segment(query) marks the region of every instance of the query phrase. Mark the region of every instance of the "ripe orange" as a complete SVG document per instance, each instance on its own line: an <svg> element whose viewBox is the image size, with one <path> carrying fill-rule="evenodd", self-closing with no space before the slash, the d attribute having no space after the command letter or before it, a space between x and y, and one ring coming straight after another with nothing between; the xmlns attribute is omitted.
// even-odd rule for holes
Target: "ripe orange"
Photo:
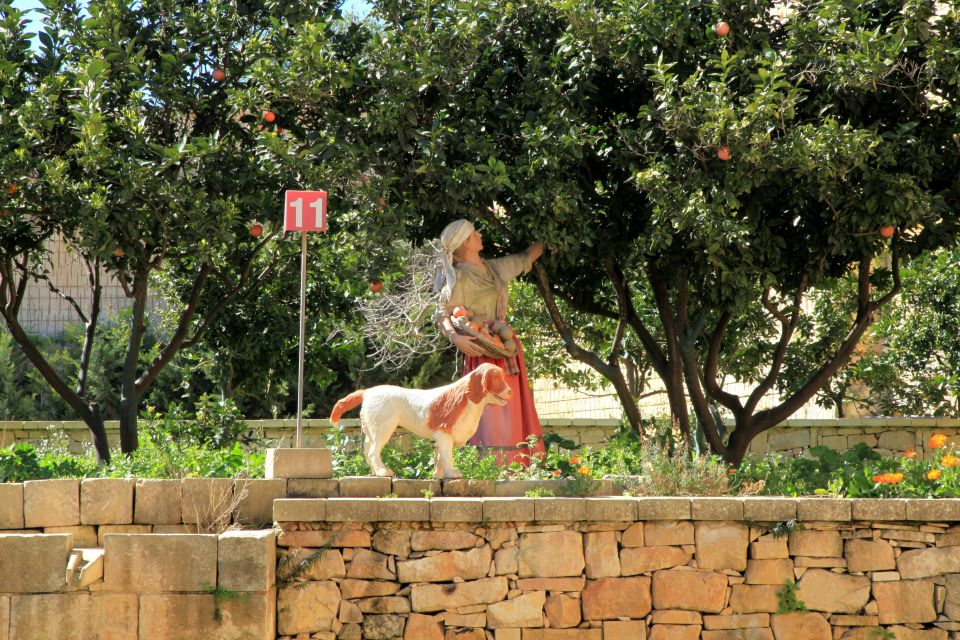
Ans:
<svg viewBox="0 0 960 640"><path fill-rule="evenodd" d="M263 226L258 223L254 223L250 228L250 232L253 237L260 237L263 232Z"/></svg>
<svg viewBox="0 0 960 640"><path fill-rule="evenodd" d="M222 82L226 78L226 74L224 70L220 68L216 68L212 73L212 77L214 81L218 82Z"/></svg>
<svg viewBox="0 0 960 640"><path fill-rule="evenodd" d="M718 36L723 37L727 36L730 31L730 27L728 23L721 21L715 27L715 32Z"/></svg>
<svg viewBox="0 0 960 640"><path fill-rule="evenodd" d="M453 309L452 314L454 318L464 317L470 315L467 309L461 306L458 306Z"/></svg>
<svg viewBox="0 0 960 640"><path fill-rule="evenodd" d="M732 154L730 148L725 145L718 148L717 153L717 157L722 161L727 161L732 158Z"/></svg>
<svg viewBox="0 0 960 640"><path fill-rule="evenodd" d="M880 233L883 238L890 238L894 235L895 229L894 225L881 226Z"/></svg>
<svg viewBox="0 0 960 640"><path fill-rule="evenodd" d="M382 288L382 282L378 281L371 281L369 284L369 288L371 292L376 293L380 292Z"/></svg>
<svg viewBox="0 0 960 640"><path fill-rule="evenodd" d="M263 120L268 123L273 123L276 119L276 114L272 111L268 110L263 113Z"/></svg>
<svg viewBox="0 0 960 640"><path fill-rule="evenodd" d="M5 188L5 193L11 196L15 194L18 190L18 184L14 182L7 184Z"/></svg>
<svg viewBox="0 0 960 640"><path fill-rule="evenodd" d="M113 251L113 255L116 257L122 257L126 254L125 253L122 248L118 248Z"/></svg>

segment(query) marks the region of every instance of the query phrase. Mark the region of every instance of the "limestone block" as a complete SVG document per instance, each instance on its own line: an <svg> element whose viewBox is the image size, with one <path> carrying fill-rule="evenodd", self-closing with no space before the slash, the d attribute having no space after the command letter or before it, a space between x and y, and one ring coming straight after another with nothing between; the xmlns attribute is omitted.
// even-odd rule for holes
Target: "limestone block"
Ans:
<svg viewBox="0 0 960 640"><path fill-rule="evenodd" d="M881 582L873 584L873 594L878 606L879 624L884 625L903 623L919 623L930 622L936 619L936 610L934 604L934 582L924 580L906 580L898 582Z"/></svg>
<svg viewBox="0 0 960 640"><path fill-rule="evenodd" d="M611 620L623 617L643 618L651 611L651 578L644 576L623 578L603 578L593 581L588 581L581 598L583 619L588 621Z"/></svg>
<svg viewBox="0 0 960 640"><path fill-rule="evenodd" d="M585 587L586 582L584 577L569 577L567 578L536 578L518 579L516 588L525 591L543 590L553 592L581 592Z"/></svg>
<svg viewBox="0 0 960 640"><path fill-rule="evenodd" d="M691 553L684 551L681 547L669 546L648 546L646 547L624 547L620 553L620 562L621 574L625 576L635 575L652 571L670 568L687 564L692 557Z"/></svg>
<svg viewBox="0 0 960 640"><path fill-rule="evenodd" d="M896 640L947 640L948 634L947 630L942 628L920 629L915 629L905 626L896 625L887 628L888 631L893 634Z"/></svg>
<svg viewBox="0 0 960 640"><path fill-rule="evenodd" d="M320 631L329 631L337 617L341 599L341 595L336 583L331 581L316 581L295 584L290 586L282 586L278 589L277 604L277 633L283 635L309 634Z"/></svg>
<svg viewBox="0 0 960 640"><path fill-rule="evenodd" d="M495 550L505 546L516 546L519 539L518 530L512 526L492 526L483 529L483 537L491 546Z"/></svg>
<svg viewBox="0 0 960 640"><path fill-rule="evenodd" d="M325 479L332 478L332 456L329 449L321 448L269 448L266 453L265 468L265 478L269 479L282 478L318 478Z"/></svg>
<svg viewBox="0 0 960 640"><path fill-rule="evenodd" d="M61 591L66 585L66 572L67 562L71 548L71 536L67 534L0 534L0 560L2 568L0 572L0 593L42 593Z"/></svg>
<svg viewBox="0 0 960 640"><path fill-rule="evenodd" d="M19 483L0 483L0 530L13 529L24 529L24 495L23 484Z"/></svg>
<svg viewBox="0 0 960 640"><path fill-rule="evenodd" d="M411 602L413 610L420 613L437 611L480 604L491 604L504 599L508 591L508 583L506 577L495 577L474 581L439 585L431 584L413 585L411 591Z"/></svg>
<svg viewBox="0 0 960 640"><path fill-rule="evenodd" d="M836 573L822 569L808 569L798 582L799 591L796 596L812 611L820 611L834 613L858 613L867 603L870 597L870 579L865 576L856 576Z"/></svg>
<svg viewBox="0 0 960 640"><path fill-rule="evenodd" d="M691 545L695 544L695 532L693 523L688 521L656 521L644 523L643 535L645 544L649 546L670 546Z"/></svg>
<svg viewBox="0 0 960 640"><path fill-rule="evenodd" d="M645 640L647 636L646 622L642 620L627 620L625 621L604 621L603 626L603 636L604 640Z"/></svg>
<svg viewBox="0 0 960 640"><path fill-rule="evenodd" d="M302 531L283 531L277 540L280 546L295 547L371 547L371 537L369 533L361 529L343 529L334 531L328 530Z"/></svg>
<svg viewBox="0 0 960 640"><path fill-rule="evenodd" d="M414 530L411 537L411 547L413 551L449 550L466 549L474 548L482 538L468 531L462 530Z"/></svg>
<svg viewBox="0 0 960 640"><path fill-rule="evenodd" d="M152 525L136 525L130 524L128 525L101 525L97 527L97 543L95 546L104 548L105 536L109 534L148 534L152 532Z"/></svg>
<svg viewBox="0 0 960 640"><path fill-rule="evenodd" d="M825 498L797 498L797 517L801 522L824 521L850 521L852 517L852 500Z"/></svg>
<svg viewBox="0 0 960 640"><path fill-rule="evenodd" d="M615 531L601 531L584 533L584 551L586 574L587 578L616 577L621 575L621 568L618 553L617 535Z"/></svg>
<svg viewBox="0 0 960 640"><path fill-rule="evenodd" d="M522 534L520 540L519 577L556 577L579 576L585 567L582 537L580 533L573 531L560 531L556 532Z"/></svg>
<svg viewBox="0 0 960 640"><path fill-rule="evenodd" d="M811 446L810 433L809 429L791 429L782 431L771 432L768 437L767 451L781 451L795 449L806 449Z"/></svg>
<svg viewBox="0 0 960 640"><path fill-rule="evenodd" d="M789 557L787 542L785 537L774 538L771 536L766 536L750 544L750 557L753 559L763 560L772 559L784 559Z"/></svg>
<svg viewBox="0 0 960 640"><path fill-rule="evenodd" d="M378 500L376 521L385 522L414 522L430 520L430 508L429 501L423 498L383 498Z"/></svg>
<svg viewBox="0 0 960 640"><path fill-rule="evenodd" d="M382 497L392 493L392 486L393 482L391 477L361 476L344 476L339 479L339 497L350 498L367 498ZM417 499L423 496L416 496Z"/></svg>
<svg viewBox="0 0 960 640"><path fill-rule="evenodd" d="M545 601L544 610L550 628L570 628L575 627L581 623L581 604L580 599L567 594L561 594L550 595Z"/></svg>
<svg viewBox="0 0 960 640"><path fill-rule="evenodd" d="M744 575L746 584L763 584L783 586L785 582L794 580L793 562L788 559L752 559L747 561L747 567Z"/></svg>
<svg viewBox="0 0 960 640"><path fill-rule="evenodd" d="M542 590L522 595L506 601L489 604L486 608L488 629L507 628L534 628L543 627L543 613L546 595Z"/></svg>
<svg viewBox="0 0 960 640"><path fill-rule="evenodd" d="M879 434L877 447L899 452L917 449L916 438L914 432L899 430L893 431L886 431Z"/></svg>
<svg viewBox="0 0 960 640"><path fill-rule="evenodd" d="M9 640L10 622L10 616L11 596L7 595L2 595L0 598L0 640Z"/></svg>
<svg viewBox="0 0 960 640"><path fill-rule="evenodd" d="M360 599L355 602L361 612L367 614L371 613L382 614L388 613L401 614L405 614L410 612L410 603L408 598L399 596L380 596L368 598Z"/></svg>
<svg viewBox="0 0 960 640"><path fill-rule="evenodd" d="M644 522L635 522L622 532L621 542L620 543L622 547L641 547L645 545L644 534Z"/></svg>
<svg viewBox="0 0 960 640"><path fill-rule="evenodd" d="M386 554L401 557L408 557L412 549L411 544L411 531L407 529L401 529L399 530L382 530L375 532L372 538L372 546L374 550Z"/></svg>
<svg viewBox="0 0 960 640"><path fill-rule="evenodd" d="M651 615L650 620L652 624L658 624L699 625L703 625L703 617L699 612L679 610L671 610L654 610Z"/></svg>
<svg viewBox="0 0 960 640"><path fill-rule="evenodd" d="M218 598L212 594L149 594L141 596L139 615L139 640L195 640L199 638L216 638L220 640L256 640L275 637L277 611L276 592L272 590L264 593L246 593L237 599Z"/></svg>
<svg viewBox="0 0 960 640"><path fill-rule="evenodd" d="M743 499L743 517L757 522L779 522L797 519L797 502L795 498L768 497L752 497Z"/></svg>
<svg viewBox="0 0 960 640"><path fill-rule="evenodd" d="M71 536L71 548L84 548L97 547L97 534L96 527L89 525L76 525L78 526L56 527L44 527L43 534L66 534Z"/></svg>
<svg viewBox="0 0 960 640"><path fill-rule="evenodd" d="M946 590L943 611L944 615L953 620L960 620L960 574L949 574L945 576L945 584Z"/></svg>
<svg viewBox="0 0 960 640"><path fill-rule="evenodd" d="M701 639L704 640L775 640L771 628L750 628L748 629L724 630L706 630L702 632Z"/></svg>
<svg viewBox="0 0 960 640"><path fill-rule="evenodd" d="M778 609L778 601L776 593L784 587L773 585L757 585L736 584L731 585L730 606L733 613L741 614L760 613L776 613Z"/></svg>
<svg viewBox="0 0 960 640"><path fill-rule="evenodd" d="M650 627L649 640L699 640L701 631L700 625L659 625L655 624Z"/></svg>
<svg viewBox="0 0 960 640"><path fill-rule="evenodd" d="M766 613L758 613L754 614L711 615L702 616L705 629L712 630L726 630L760 628L766 628L770 626L770 616Z"/></svg>
<svg viewBox="0 0 960 640"><path fill-rule="evenodd" d="M432 498L430 502L430 511L431 521L438 522L480 522L482 518L482 501L478 498Z"/></svg>
<svg viewBox="0 0 960 640"><path fill-rule="evenodd" d="M181 523L181 482L177 480L160 480L138 479L135 486L135 499L134 522L138 524L176 524Z"/></svg>
<svg viewBox="0 0 960 640"><path fill-rule="evenodd" d="M644 497L638 499L638 519L643 521L660 520L689 520L691 516L691 498L673 497Z"/></svg>
<svg viewBox="0 0 960 640"><path fill-rule="evenodd" d="M702 569L727 569L741 571L745 569L748 545L749 531L748 527L744 524L732 522L697 522L695 528L696 559L698 567Z"/></svg>
<svg viewBox="0 0 960 640"><path fill-rule="evenodd" d="M273 501L287 497L287 480L279 479L266 480L262 478L242 478L234 481L233 488L233 494L237 503L236 522L245 525L265 525L273 522Z"/></svg>
<svg viewBox="0 0 960 640"><path fill-rule="evenodd" d="M447 628L444 637L445 640L487 640L486 632L480 628Z"/></svg>
<svg viewBox="0 0 960 640"><path fill-rule="evenodd" d="M348 578L340 581L341 594L343 599L353 599L371 597L377 597L393 595L402 589L400 584L394 582L378 581L368 581Z"/></svg>
<svg viewBox="0 0 960 640"><path fill-rule="evenodd" d="M133 505L135 480L131 478L88 478L81 481L80 488L80 524L89 525L120 524L133 524Z"/></svg>
<svg viewBox="0 0 960 640"><path fill-rule="evenodd" d="M494 522L530 522L534 520L535 498L505 497L486 497L482 499L484 520Z"/></svg>
<svg viewBox="0 0 960 640"><path fill-rule="evenodd" d="M806 556L812 558L843 558L843 542L840 538L840 531L831 531L802 530L790 532L790 556Z"/></svg>
<svg viewBox="0 0 960 640"><path fill-rule="evenodd" d="M217 584L217 535L179 534L112 534L105 536L104 573L104 590L140 593L171 592L201 592Z"/></svg>
<svg viewBox="0 0 960 640"><path fill-rule="evenodd" d="M535 519L539 522L571 522L582 521L586 519L586 498L540 498L534 501Z"/></svg>
<svg viewBox="0 0 960 640"><path fill-rule="evenodd" d="M897 560L897 569L900 573L902 579L907 580L960 572L960 545L934 548L913 549L902 552Z"/></svg>
<svg viewBox="0 0 960 640"><path fill-rule="evenodd" d="M362 628L360 624L352 623L344 624L337 636L337 640L362 640Z"/></svg>
<svg viewBox="0 0 960 640"><path fill-rule="evenodd" d="M442 492L444 496L455 497L479 497L488 496L493 497L496 493L496 482L492 480L462 479L449 479L442 481Z"/></svg>
<svg viewBox="0 0 960 640"><path fill-rule="evenodd" d="M205 527L217 522L229 523L233 521L233 480L229 478L186 478L181 480L181 508L182 522L189 524L199 524Z"/></svg>
<svg viewBox="0 0 960 640"><path fill-rule="evenodd" d="M406 640L443 640L444 636L443 627L443 623L435 616L425 615L416 613L412 613L407 616L403 639ZM520 640L519 635L516 640Z"/></svg>
<svg viewBox="0 0 960 640"><path fill-rule="evenodd" d="M935 499L923 500L917 499L907 500L907 520L913 520L923 522L935 522L939 521L948 522L960 520L960 499L954 498L933 498Z"/></svg>
<svg viewBox="0 0 960 640"><path fill-rule="evenodd" d="M690 571L664 570L654 572L652 586L653 604L656 609L676 609L715 613L719 613L724 607L728 582L727 578L724 574L707 571Z"/></svg>
<svg viewBox="0 0 960 640"><path fill-rule="evenodd" d="M848 571L853 572L881 571L894 570L896 566L893 548L887 541L879 539L850 539L845 542L844 556L847 562Z"/></svg>
<svg viewBox="0 0 960 640"><path fill-rule="evenodd" d="M833 636L831 626L823 616L816 613L794 612L786 614L778 614L771 617L771 626L775 640L793 640L799 638L806 640L832 640Z"/></svg>
<svg viewBox="0 0 960 640"><path fill-rule="evenodd" d="M492 549L487 545L466 551L457 551L441 552L437 554L421 558L397 562L397 574L399 582L403 583L444 582L452 581L456 576L465 580L475 580L487 576L492 558Z"/></svg>
<svg viewBox="0 0 960 640"><path fill-rule="evenodd" d="M591 629L525 629L522 636L523 640L602 640L602 628L593 628Z"/></svg>
<svg viewBox="0 0 960 640"><path fill-rule="evenodd" d="M518 547L511 547L507 548L502 548L497 551L494 556L494 560L496 569L496 575L503 575L518 574L519 570L519 551Z"/></svg>
<svg viewBox="0 0 960 640"><path fill-rule="evenodd" d="M586 502L586 520L600 522L633 522L637 519L638 509L638 502L636 498L617 496L595 497Z"/></svg>
<svg viewBox="0 0 960 640"><path fill-rule="evenodd" d="M743 499L739 498L719 497L693 497L691 501L691 519L696 520L743 520Z"/></svg>
<svg viewBox="0 0 960 640"><path fill-rule="evenodd" d="M868 498L866 499L851 499L851 516L853 520L864 521L901 521L906 520L906 499L886 499Z"/></svg>
<svg viewBox="0 0 960 640"><path fill-rule="evenodd" d="M271 479L270 482L280 482L286 484L286 497L293 498L313 498L317 499L335 497L339 497L339 481L335 479L297 478L289 479ZM415 495L405 495L400 497L422 497L419 493Z"/></svg>
<svg viewBox="0 0 960 640"><path fill-rule="evenodd" d="M368 579L396 580L395 572L391 570L388 561L388 556L368 549L359 548L355 550L353 557L348 566L346 575L350 578Z"/></svg>
<svg viewBox="0 0 960 640"><path fill-rule="evenodd" d="M326 500L325 519L330 522L373 522L379 519L379 506L380 500L376 498L331 498Z"/></svg>
<svg viewBox="0 0 960 640"><path fill-rule="evenodd" d="M441 481L436 479L430 480L425 479L421 480L417 479L403 479L393 478L393 493L402 498L425 498L425 492L431 496L438 496L442 495L442 488Z"/></svg>
<svg viewBox="0 0 960 640"><path fill-rule="evenodd" d="M218 542L218 586L222 589L238 592L258 591L265 592L276 584L276 536L272 530L234 530L220 534Z"/></svg>
<svg viewBox="0 0 960 640"><path fill-rule="evenodd" d="M107 638L111 640L138 640L138 600L135 594L79 593L19 595L12 596L9 603L9 639L16 640L87 640L93 638ZM3 626L0 637L6 639L7 625Z"/></svg>
<svg viewBox="0 0 960 640"><path fill-rule="evenodd" d="M80 479L58 479L56 480L47 480L27 481L23 483L23 503L24 525L27 528L80 525Z"/></svg>
<svg viewBox="0 0 960 640"><path fill-rule="evenodd" d="M151 530L153 534L193 534L198 533L198 525L193 524L189 525L187 524L179 523L177 524L158 524L152 525Z"/></svg>
<svg viewBox="0 0 960 640"><path fill-rule="evenodd" d="M293 498L281 498L272 501L272 515L271 520L279 523L292 522L321 522L326 521L326 511L327 499Z"/></svg>

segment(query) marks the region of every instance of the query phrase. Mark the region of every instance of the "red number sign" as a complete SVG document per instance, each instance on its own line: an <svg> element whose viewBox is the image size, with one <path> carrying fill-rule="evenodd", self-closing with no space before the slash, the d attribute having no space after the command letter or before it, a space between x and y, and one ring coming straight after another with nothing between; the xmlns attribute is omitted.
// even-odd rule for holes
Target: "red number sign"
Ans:
<svg viewBox="0 0 960 640"><path fill-rule="evenodd" d="M318 231L326 233L327 229L326 217L327 211L327 191L311 191L289 190L285 192L284 221L284 231Z"/></svg>

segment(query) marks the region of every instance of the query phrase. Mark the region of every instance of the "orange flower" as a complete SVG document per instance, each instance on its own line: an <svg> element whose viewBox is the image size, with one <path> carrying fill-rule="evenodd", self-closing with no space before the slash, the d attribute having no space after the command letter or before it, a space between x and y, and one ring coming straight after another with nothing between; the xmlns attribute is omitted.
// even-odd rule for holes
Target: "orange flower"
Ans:
<svg viewBox="0 0 960 640"><path fill-rule="evenodd" d="M941 464L945 467L949 468L956 467L960 462L960 458L951 454L946 454L941 460Z"/></svg>
<svg viewBox="0 0 960 640"><path fill-rule="evenodd" d="M927 444L928 448L940 448L946 445L947 440L947 436L943 434L934 434L930 439Z"/></svg>
<svg viewBox="0 0 960 640"><path fill-rule="evenodd" d="M581 457L577 456L575 456L569 458L569 463L575 465L579 464L581 461Z"/></svg>
<svg viewBox="0 0 960 640"><path fill-rule="evenodd" d="M882 484L897 484L904 479L904 474L897 472L895 473L886 473L877 475L872 478L875 483Z"/></svg>
<svg viewBox="0 0 960 640"><path fill-rule="evenodd" d="M561 475L561 470L557 469L554 469L552 473L557 476Z"/></svg>
<svg viewBox="0 0 960 640"><path fill-rule="evenodd" d="M581 466L580 468L579 466L578 473L582 476L588 476L592 473L590 468L585 466Z"/></svg>
<svg viewBox="0 0 960 640"><path fill-rule="evenodd" d="M926 478L929 480L936 480L940 478L942 474L939 469L932 469L926 473Z"/></svg>
<svg viewBox="0 0 960 640"><path fill-rule="evenodd" d="M728 474L730 474L732 475L736 473L736 468L731 467L731 468L728 469Z"/></svg>
<svg viewBox="0 0 960 640"><path fill-rule="evenodd" d="M904 453L904 457L910 459L914 459L917 455L915 450L909 450L905 452Z"/></svg>

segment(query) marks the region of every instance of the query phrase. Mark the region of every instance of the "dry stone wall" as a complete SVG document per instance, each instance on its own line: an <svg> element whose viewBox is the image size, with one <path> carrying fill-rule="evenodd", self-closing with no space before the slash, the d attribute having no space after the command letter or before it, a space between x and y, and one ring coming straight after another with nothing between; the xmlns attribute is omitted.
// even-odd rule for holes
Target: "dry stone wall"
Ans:
<svg viewBox="0 0 960 640"><path fill-rule="evenodd" d="M274 503L279 534L277 635L280 640L699 640L868 640L893 637L899 640L958 640L960 632L960 500L859 500L768 498L488 498L286 499ZM807 610L785 611L786 583L796 583L795 600Z"/></svg>

